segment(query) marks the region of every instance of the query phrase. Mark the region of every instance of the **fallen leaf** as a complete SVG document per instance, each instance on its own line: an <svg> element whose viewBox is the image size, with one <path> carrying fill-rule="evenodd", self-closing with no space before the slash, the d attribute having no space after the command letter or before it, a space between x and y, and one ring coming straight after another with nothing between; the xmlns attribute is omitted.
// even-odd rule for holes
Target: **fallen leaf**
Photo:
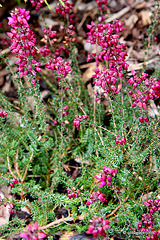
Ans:
<svg viewBox="0 0 160 240"><path fill-rule="evenodd" d="M151 15L151 12L146 10L142 10L144 11L141 11L141 15L142 21L143 26L147 26L147 25L151 24L151 17L150 19Z"/></svg>

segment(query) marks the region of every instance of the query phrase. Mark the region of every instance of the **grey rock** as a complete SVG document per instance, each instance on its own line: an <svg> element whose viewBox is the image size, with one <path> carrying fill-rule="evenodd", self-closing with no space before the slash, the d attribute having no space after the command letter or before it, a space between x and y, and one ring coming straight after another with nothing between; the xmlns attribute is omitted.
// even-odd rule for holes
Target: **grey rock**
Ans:
<svg viewBox="0 0 160 240"><path fill-rule="evenodd" d="M71 240L94 240L93 236L89 235L85 233L80 233L76 234L69 239Z"/></svg>

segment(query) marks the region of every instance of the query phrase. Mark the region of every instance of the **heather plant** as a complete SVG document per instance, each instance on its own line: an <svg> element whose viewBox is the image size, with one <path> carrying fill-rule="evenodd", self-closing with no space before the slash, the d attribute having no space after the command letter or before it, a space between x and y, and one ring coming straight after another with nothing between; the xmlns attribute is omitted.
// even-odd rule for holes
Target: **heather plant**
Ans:
<svg viewBox="0 0 160 240"><path fill-rule="evenodd" d="M117 20L106 24L104 16L88 25L88 42L96 46L96 52L88 55L87 60L96 62L95 72L93 76L93 85L102 91L102 96L97 89L92 100L88 95L87 90L82 82L75 49L76 43L73 23L75 16L73 12L73 3L66 0L57 2L56 12L64 18L64 26L59 27L64 33L64 40L62 45L57 45L57 32L50 27L43 28L44 33L43 46L38 49L34 33L29 27L30 12L24 8L15 9L8 18L11 29L7 34L12 39L11 50L16 56L17 60L14 67L9 65L7 58L1 57L10 71L12 80L18 94L18 104L13 103L0 92L0 121L1 127L0 144L1 164L0 168L1 174L0 178L1 184L9 185L13 195L12 199L5 197L1 200L1 205L7 207L11 217L8 223L0 227L1 236L8 236L18 231L20 239L53 239L53 234L58 231L71 230L92 234L95 239L109 239L116 233L126 233L126 239L133 239L137 236L145 240L157 239L160 233L159 224L159 207L160 202L159 189L159 130L158 116L150 117L148 110L151 101L159 99L160 89L160 80L155 76L133 71L129 74L126 60L127 52L127 46L120 41L119 33L124 30L123 24ZM42 101L39 82L39 77L47 84L52 96L45 105ZM28 207L32 221L28 222L16 217L16 212L23 207ZM103 99L108 100L108 110L111 116L108 123L105 122ZM56 87L42 69L47 68L55 77L57 81ZM106 9L106 1L96 1L101 15ZM44 1L31 1L32 5L38 12ZM67 211L58 218L56 212L63 207ZM32 108L29 101L30 97L33 102Z"/></svg>

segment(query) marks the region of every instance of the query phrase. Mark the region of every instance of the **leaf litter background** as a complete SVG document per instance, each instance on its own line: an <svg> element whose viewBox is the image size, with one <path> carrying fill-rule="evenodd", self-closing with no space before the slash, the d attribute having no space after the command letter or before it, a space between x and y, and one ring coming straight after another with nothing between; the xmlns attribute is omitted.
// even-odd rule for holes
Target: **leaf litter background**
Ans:
<svg viewBox="0 0 160 240"><path fill-rule="evenodd" d="M155 9L156 1L148 0L108 0L108 14L107 22L117 19L124 22L125 29L121 34L121 41L127 45L127 62L129 65L129 72L132 70L139 70L143 69L144 60L146 65L145 70L150 76L156 69L160 68L160 28L157 32L157 42L152 47L151 45L146 59L144 45L145 38L149 37L147 30L151 22L151 17L152 13ZM9 64L13 64L16 60L15 55L11 52L7 43L9 39L6 34L9 29L7 17L9 16L9 12L16 7L17 8L25 8L29 10L31 15L30 24L31 30L34 31L37 41L37 46L41 46L42 44L41 40L45 37L42 28L45 24L48 26L52 26L52 29L58 31L56 45L64 42L64 35L63 31L59 31L62 21L55 12L57 1L48 1L51 8L51 12L46 5L39 11L43 12L43 20L41 17L31 6L30 2L25 3L21 0L21 4L17 4L15 0L4 1L6 0L0 1L2 6L0 9L0 22L3 22L3 27L0 27L0 48L3 54L5 53L9 59ZM85 0L73 0L74 4L73 13L76 14L75 21L75 36L77 40L75 49L82 76L82 80L88 90L88 93L92 98L94 91L92 84L92 75L94 74L95 64L94 62L88 63L86 61L88 52L94 52L95 48L94 46L90 46L86 43L88 30L86 25L97 19L98 13L95 1ZM11 102L16 105L18 101L16 89L9 74L11 73L5 69L5 65L0 64L0 89L6 96L10 98ZM43 72L47 77L45 81L38 77L41 93L41 99L46 104L49 97L51 97L51 93L48 87L50 82L57 88L58 84L53 74L53 72L47 69L43 68ZM63 164L64 170L65 171L70 173L71 179L75 179L78 175L79 169L76 164L72 169L71 165ZM0 225L8 222L10 217L6 207L0 206ZM75 234L75 232L57 232L54 237L54 239L67 240ZM15 215L21 218L31 220L30 215L26 208L20 211L16 211ZM159 115L159 103L154 104L154 101L149 108L151 116ZM0 194L2 198L5 195L10 198L14 197L10 193L10 188L3 186L0 189ZM66 217L64 208L58 209L56 215L58 220L63 221L62 217ZM32 96L28 98L31 109L34 109ZM19 234L15 235L7 238L8 239L17 239ZM114 239L126 239L124 238L118 238L118 236L114 236ZM107 102L106 104L106 112L107 110Z"/></svg>

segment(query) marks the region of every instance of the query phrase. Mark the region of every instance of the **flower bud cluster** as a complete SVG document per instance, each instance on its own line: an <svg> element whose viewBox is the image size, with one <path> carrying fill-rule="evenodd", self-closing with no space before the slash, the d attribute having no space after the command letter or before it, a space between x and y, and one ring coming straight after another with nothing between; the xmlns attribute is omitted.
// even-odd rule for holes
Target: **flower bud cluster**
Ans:
<svg viewBox="0 0 160 240"><path fill-rule="evenodd" d="M8 46L11 45L11 40L10 40L3 38L1 40L0 38L0 42L3 46L4 45Z"/></svg>
<svg viewBox="0 0 160 240"><path fill-rule="evenodd" d="M58 75L58 80L60 80L62 78L66 77L66 76L71 70L71 66L70 68L69 62L66 61L66 62L60 57L58 57L54 56L54 58L50 58L48 63L46 64L46 68L53 70L56 70L56 72L59 76Z"/></svg>
<svg viewBox="0 0 160 240"><path fill-rule="evenodd" d="M36 8L37 13L42 6L45 1L43 0L30 0L30 1L32 5L32 7L36 7Z"/></svg>
<svg viewBox="0 0 160 240"><path fill-rule="evenodd" d="M14 180L13 178L10 184L11 187L14 187L14 184L18 184L20 182L16 181L18 180L14 178Z"/></svg>
<svg viewBox="0 0 160 240"><path fill-rule="evenodd" d="M43 28L43 31L47 36L48 37L52 39L55 39L56 42L57 38L56 40L57 31L53 30L55 31L52 30L52 26L48 28Z"/></svg>
<svg viewBox="0 0 160 240"><path fill-rule="evenodd" d="M124 51L126 50L126 45L122 43L120 43L118 33L124 30L123 25L123 23L121 23L117 20L115 20L112 24L108 23L100 23L96 25L94 22L91 22L91 25L87 25L88 29L89 27L90 32L88 32L89 40L86 41L92 44L97 44L101 47L102 51L99 53L93 53L88 55L87 61L89 61L94 58L95 58L97 64L97 68L95 69L95 73L93 76L95 79L94 84L97 86L101 85L105 92L107 93L111 91L115 93L115 94L119 92L119 90L115 85L117 81L117 77L122 78L120 77L124 76L123 70L127 70L127 69L129 65L125 62L125 58L128 54ZM108 69L104 68L101 71L99 68L99 61L108 61Z"/></svg>
<svg viewBox="0 0 160 240"><path fill-rule="evenodd" d="M107 10L109 8L106 6L108 2L106 1L108 0L95 0L97 4L99 10L101 14L105 11L103 10Z"/></svg>
<svg viewBox="0 0 160 240"><path fill-rule="evenodd" d="M97 67L95 70L95 74L91 76L96 79L94 80L93 84L95 84L97 86L101 86L106 94L107 93L108 93L112 91L113 92L116 94L120 92L120 88L117 88L115 84L116 84L117 80L116 76L117 77L118 76L117 72L113 71L109 69L103 68L103 70L101 70Z"/></svg>
<svg viewBox="0 0 160 240"><path fill-rule="evenodd" d="M49 56L49 55L51 52L49 48L47 47L49 46L43 46L45 47L41 47L39 50L39 51L42 55L44 57Z"/></svg>
<svg viewBox="0 0 160 240"><path fill-rule="evenodd" d="M64 54L69 54L69 49L63 46L59 46L58 49L57 47L54 53L54 56L59 57L57 56L62 56Z"/></svg>
<svg viewBox="0 0 160 240"><path fill-rule="evenodd" d="M47 235L43 232L38 232L38 224L39 223L35 222L32 227L30 224L27 226L27 231L22 233L21 232L19 236L22 238L29 240L37 240L46 238Z"/></svg>
<svg viewBox="0 0 160 240"><path fill-rule="evenodd" d="M157 240L159 239L158 236L160 233L160 228L159 230L155 230L154 227L154 222L153 213L160 210L160 199L149 199L143 203L150 209L150 214L142 214L141 221L138 222L138 226L136 230L138 231L145 232L152 232L152 235L146 236L146 240Z"/></svg>
<svg viewBox="0 0 160 240"><path fill-rule="evenodd" d="M126 138L124 137L120 137L120 136L119 132L115 137L115 140L117 145L120 144L121 145L126 144Z"/></svg>
<svg viewBox="0 0 160 240"><path fill-rule="evenodd" d="M160 79L157 80L156 78L150 77L150 79L146 78L148 77L148 74L144 73L142 73L140 77L138 77L136 71L134 71L132 70L131 72L133 76L128 80L128 82L133 88L135 92L129 91L129 94L133 97L134 101L132 105L132 109L133 108L137 106L141 109L147 110L147 105L149 105L149 100L154 99L156 99L160 94ZM142 115L139 119L140 123L143 123L143 121L148 122L149 122L149 120L147 116L142 117ZM137 89L138 86L142 87L141 88L141 90Z"/></svg>
<svg viewBox="0 0 160 240"><path fill-rule="evenodd" d="M107 165L103 165L103 168L101 172L100 170L100 173L94 177L97 179L102 183L99 184L99 188L100 188L106 185L106 183L108 187L109 186L111 185L112 177L115 177L117 173L117 169L110 169L112 168L105 166Z"/></svg>
<svg viewBox="0 0 160 240"><path fill-rule="evenodd" d="M72 36L75 35L75 31L74 30L75 28L71 23L68 28L66 30L66 36L64 36L65 40L62 42L66 45L64 46L68 46L68 44L76 41L75 37Z"/></svg>
<svg viewBox="0 0 160 240"><path fill-rule="evenodd" d="M13 208L14 210L14 208L13 204L9 202L10 203L4 203L4 207L8 207L8 210L9 214L13 214L14 212Z"/></svg>
<svg viewBox="0 0 160 240"><path fill-rule="evenodd" d="M73 123L74 124L72 125L77 127L77 131L80 127L80 122L84 119L86 119L90 116L84 115L78 115L80 116L76 115L75 116Z"/></svg>
<svg viewBox="0 0 160 240"><path fill-rule="evenodd" d="M59 0L58 1L58 3L56 9L56 13L58 13L62 14L63 17L66 17L67 14L69 16L69 20L72 24L73 22L73 17L75 16L74 14L70 14L73 8L74 3L73 5L73 3L68 1L69 0L63 0L63 2L65 6L63 7L61 3L60 4Z"/></svg>
<svg viewBox="0 0 160 240"><path fill-rule="evenodd" d="M36 71L41 71L40 67L38 67L42 64L40 63L33 59L34 58L36 54L36 50L35 46L36 40L33 33L30 29L29 26L28 21L30 18L29 12L24 9L19 8L14 10L16 11L12 11L11 16L12 17L8 17L9 22L7 23L12 26L11 32L7 32L8 36L12 39L12 44L10 48L12 49L12 52L18 54L15 56L19 59L16 62L19 66L18 70L20 71L20 77L29 73L30 73L35 76L36 76Z"/></svg>
<svg viewBox="0 0 160 240"><path fill-rule="evenodd" d="M98 217L94 216L91 221L90 219L89 222L91 222L91 226L90 224L88 231L85 233L89 234L93 234L93 237L96 238L97 238L98 235L105 237L106 237L106 233L105 230L108 230L110 227L110 221L108 220L103 219L102 217Z"/></svg>
<svg viewBox="0 0 160 240"><path fill-rule="evenodd" d="M73 196L73 198L77 198L80 196L78 195L80 192L80 190L77 190L73 187L69 188L68 186L67 191L67 193L70 200Z"/></svg>
<svg viewBox="0 0 160 240"><path fill-rule="evenodd" d="M86 204L89 205L96 201L106 202L108 200L104 197L106 197L106 195L101 193L101 191L96 191L98 192L92 192L94 193L90 194L89 198L91 199L87 201Z"/></svg>
<svg viewBox="0 0 160 240"><path fill-rule="evenodd" d="M6 112L7 111L2 111L0 108L0 117L4 117L8 115Z"/></svg>
<svg viewBox="0 0 160 240"><path fill-rule="evenodd" d="M149 199L143 203L151 210L149 210L151 214L152 213L153 213L157 211L160 211L160 199L154 199L156 200L152 199Z"/></svg>
<svg viewBox="0 0 160 240"><path fill-rule="evenodd" d="M143 214L141 219L142 220L138 222L138 228L136 229L137 231L146 232L146 233L148 232L152 232L153 235L152 236L150 235L151 236L146 236L146 240L158 240L158 236L160 233L160 229L156 231L153 226L154 222L154 220L151 214Z"/></svg>
<svg viewBox="0 0 160 240"><path fill-rule="evenodd" d="M63 110L62 115L63 117L69 114L69 113L70 112L66 111L68 108L68 106L66 106L62 108L64 111Z"/></svg>

